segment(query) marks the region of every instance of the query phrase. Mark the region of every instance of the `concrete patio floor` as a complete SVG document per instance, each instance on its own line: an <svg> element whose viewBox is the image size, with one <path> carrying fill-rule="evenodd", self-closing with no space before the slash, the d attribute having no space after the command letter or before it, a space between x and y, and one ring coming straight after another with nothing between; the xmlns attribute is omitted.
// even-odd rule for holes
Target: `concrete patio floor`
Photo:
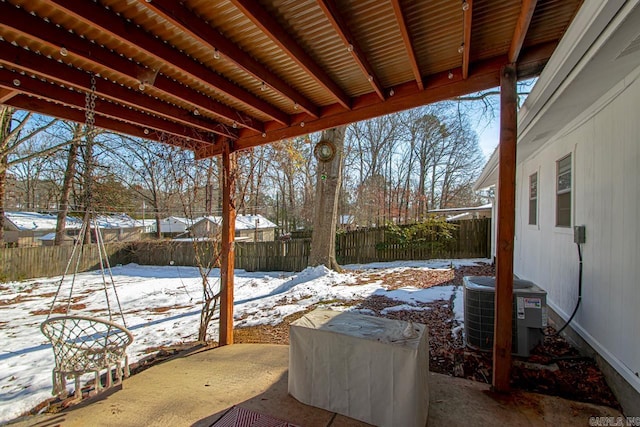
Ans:
<svg viewBox="0 0 640 427"><path fill-rule="evenodd" d="M324 427L366 426L367 424L330 412L300 403L287 394L288 355L289 347L283 345L237 344L210 350L198 352L175 358L154 366L125 380L121 389L95 398L57 414L44 414L23 419L12 426L172 426L209 426L218 420L227 410L235 405L267 414L301 426ZM500 425L531 426L589 425L589 416L619 417L621 413L610 408L532 393L516 391L507 396L497 395L489 391L488 385L449 376L431 373L429 378L430 402L428 426Z"/></svg>

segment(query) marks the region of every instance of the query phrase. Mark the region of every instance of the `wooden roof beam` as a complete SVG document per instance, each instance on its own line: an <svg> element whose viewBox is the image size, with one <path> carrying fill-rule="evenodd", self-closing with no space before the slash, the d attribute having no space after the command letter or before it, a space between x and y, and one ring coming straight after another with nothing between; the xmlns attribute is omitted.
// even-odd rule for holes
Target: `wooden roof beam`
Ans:
<svg viewBox="0 0 640 427"><path fill-rule="evenodd" d="M393 113L495 87L499 85L501 69L507 61L506 54L476 63L467 80L459 77L449 80L448 71L431 76L425 83L425 90L419 91L413 81L396 87L394 96L381 101L373 92L354 99L352 110L346 111L337 104L324 109L323 115L319 119L305 121L305 126L291 126L267 130L264 136L246 131L242 131L238 140L234 142L234 149L240 150L284 139L290 138L387 114ZM555 41L528 48L523 52L517 65L518 77L524 79L539 75L556 47ZM221 154L217 147L205 147L196 153L196 157L202 158Z"/></svg>
<svg viewBox="0 0 640 427"><path fill-rule="evenodd" d="M208 46L213 50L217 50L221 55L258 80L290 100L302 110L315 117L319 117L319 108L307 98L292 88L280 78L235 44L229 40L181 3L170 0L154 0L150 2L146 0L137 0L178 27L182 31L187 33L203 44Z"/></svg>
<svg viewBox="0 0 640 427"><path fill-rule="evenodd" d="M31 96L61 103L84 111L86 104L85 93L70 90L24 74L3 68L0 71L0 87L7 89L14 89ZM112 119L139 125L166 133L170 133L179 137L185 137L206 142L212 142L214 137L211 133L203 132L149 115L133 109L97 98L95 104L95 111L96 115L106 116Z"/></svg>
<svg viewBox="0 0 640 427"><path fill-rule="evenodd" d="M537 2L537 0L522 0L520 13L515 28L508 54L508 59L509 63L513 63L517 61L521 50L530 24L534 13Z"/></svg>
<svg viewBox="0 0 640 427"><path fill-rule="evenodd" d="M12 98L18 94L18 92L13 90L2 88L0 88L0 104L4 104Z"/></svg>
<svg viewBox="0 0 640 427"><path fill-rule="evenodd" d="M95 124L96 127L149 140L171 144L179 147L193 150L197 152L203 150L206 146L216 147L213 143L205 143L201 141L191 140L185 137L179 137L148 129L143 126L133 124L120 121L107 117L95 115ZM81 123L85 122L85 113L80 110L23 94L19 94L7 101L6 105L10 105L19 109L35 112L49 116Z"/></svg>
<svg viewBox="0 0 640 427"><path fill-rule="evenodd" d="M422 77L417 59L410 36L399 0L392 0L391 2L400 30L404 44L415 80L419 90L423 90L424 86Z"/></svg>
<svg viewBox="0 0 640 427"><path fill-rule="evenodd" d="M470 59L471 36L472 28L473 0L466 0L466 3L463 3L463 48L462 75L463 79L467 79L469 75Z"/></svg>
<svg viewBox="0 0 640 427"><path fill-rule="evenodd" d="M132 91L120 85L104 79L99 79L96 91L97 96L171 120L209 132L215 133L235 139L238 135L234 130L215 122L212 122L174 105L166 103L138 91ZM47 80L59 83L87 93L90 89L90 78L87 72L71 67L37 53L23 49L5 41L0 41L0 62L9 68L15 68L31 74L35 74L43 77Z"/></svg>
<svg viewBox="0 0 640 427"><path fill-rule="evenodd" d="M319 84L326 90L330 92L340 105L347 109L351 109L351 99L330 77L317 63L298 43L289 33L285 32L281 26L274 17L265 10L259 3L254 0L231 0L234 5L241 11L276 44L285 52L307 73Z"/></svg>
<svg viewBox="0 0 640 427"><path fill-rule="evenodd" d="M384 90L379 79L367 59L365 54L359 46L351 32L340 14L336 5L333 0L318 0L317 2L327 17L332 26L348 49L361 70L367 78L375 92L377 93L381 100L385 99Z"/></svg>
<svg viewBox="0 0 640 427"><path fill-rule="evenodd" d="M79 37L40 18L32 15L23 9L14 7L5 2L0 2L0 15L4 18L0 24L0 29L7 29L17 32L30 39L36 39L40 43L47 45L56 50L65 47L70 57L77 56L88 62L97 68L104 68L123 77L139 81L141 67L117 54ZM162 74L157 74L153 87L171 97L180 99L203 111L231 122L237 122L240 126L259 132L263 132L264 124L254 118L244 114L192 89L178 83ZM70 62L61 55L54 58L66 63Z"/></svg>
<svg viewBox="0 0 640 427"><path fill-rule="evenodd" d="M124 43L134 47L138 50L160 61L170 64L175 68L189 75L204 85L215 87L219 91L229 97L267 115L271 118L283 124L289 124L289 116L269 103L248 92L192 58L158 39L133 24L127 22L100 4L89 1L65 0L42 0L52 6L63 10L68 14L79 20L97 28Z"/></svg>

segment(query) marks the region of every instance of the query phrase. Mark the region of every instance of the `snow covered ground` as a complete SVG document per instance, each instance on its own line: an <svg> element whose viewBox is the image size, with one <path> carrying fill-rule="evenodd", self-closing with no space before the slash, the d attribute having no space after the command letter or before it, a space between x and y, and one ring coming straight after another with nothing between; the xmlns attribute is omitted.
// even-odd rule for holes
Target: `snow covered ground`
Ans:
<svg viewBox="0 0 640 427"><path fill-rule="evenodd" d="M347 272L340 274L321 267L309 268L300 273L262 272L250 273L236 269L234 296L235 327L280 323L285 316L305 309L311 305L329 301L332 308L346 310L353 308L341 307L339 301L349 301L377 294L398 300L399 307L416 309L416 304L442 299L448 300L454 295L454 312L457 320L462 323L463 314L462 291L460 287L448 286L420 289L409 287L387 291L382 281L357 285L354 270L379 269L433 268L442 269L488 261L474 260L393 262L345 266ZM60 276L19 282L0 283L0 423L13 419L50 397L52 384L51 370L54 365L53 353L47 339L40 333L39 325L46 317L60 282ZM201 281L197 268L170 266L143 266L132 264L113 268L113 276L119 299L125 315L126 324L134 336L134 343L128 348L129 362L133 363L148 355L147 349L196 339L202 290ZM101 272L95 271L76 275L72 303L78 308L70 313L106 317L107 313ZM70 283L65 279L58 302L66 303ZM210 338L218 339L217 320L210 327ZM216 268L208 277L218 286L219 272Z"/></svg>

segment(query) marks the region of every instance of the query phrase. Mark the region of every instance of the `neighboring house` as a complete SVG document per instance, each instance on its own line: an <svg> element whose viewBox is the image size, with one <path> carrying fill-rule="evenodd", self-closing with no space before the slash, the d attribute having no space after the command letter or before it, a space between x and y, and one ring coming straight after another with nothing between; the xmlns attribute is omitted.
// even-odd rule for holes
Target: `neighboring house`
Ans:
<svg viewBox="0 0 640 427"><path fill-rule="evenodd" d="M56 215L33 212L6 212L4 224L5 233L4 238L5 242L12 246L52 245L55 234L57 219ZM144 229L143 223L133 219L125 214L115 214L111 215L101 215L96 218L97 223L105 242L138 240ZM73 236L77 235L82 225L82 220L74 217L67 217L65 227L68 238L64 238L67 244L73 242Z"/></svg>
<svg viewBox="0 0 640 427"><path fill-rule="evenodd" d="M469 219L492 218L492 203L481 205L482 206L472 207L446 208L429 210L428 212L433 214L445 216L447 221L464 220Z"/></svg>
<svg viewBox="0 0 640 427"><path fill-rule="evenodd" d="M217 233L219 232L219 228L222 223L222 217L218 216L205 216L196 221L192 226L187 228L191 236L195 238L215 238Z"/></svg>
<svg viewBox="0 0 640 427"><path fill-rule="evenodd" d="M57 221L56 215L33 212L5 212L4 217L4 242L10 246L33 246L42 244L40 238L51 233L55 233ZM82 227L82 220L72 217L67 217L65 226L71 235Z"/></svg>
<svg viewBox="0 0 640 427"><path fill-rule="evenodd" d="M170 216L165 218L160 221L160 233L164 236L174 236L186 233L187 229L202 218L197 218L192 220L188 218L174 216Z"/></svg>
<svg viewBox="0 0 640 427"><path fill-rule="evenodd" d="M278 226L263 216L258 214L259 215L238 215L236 218L236 238L242 237L247 238L247 241L275 241L275 230Z"/></svg>
<svg viewBox="0 0 640 427"><path fill-rule="evenodd" d="M236 240L249 241L249 242L258 241L271 241L275 240L275 233L276 225L261 215L240 215L236 216L235 233ZM193 227L189 227L192 236L196 238L213 237L218 233L218 228L222 222L222 217L216 216L207 216L194 223Z"/></svg>
<svg viewBox="0 0 640 427"><path fill-rule="evenodd" d="M585 225L586 241L582 246L582 302L567 330L569 338L588 352L595 350L596 358L627 415L638 416L640 405L640 252L640 98L640 1L631 1L585 2L519 112L518 155L516 173L516 212L514 260L514 272L521 278L533 281L548 292L550 319L560 327L570 318L577 304L579 289L579 257L573 227ZM476 189L485 189L497 185L498 152L491 157L476 185Z"/></svg>
<svg viewBox="0 0 640 427"><path fill-rule="evenodd" d="M151 233L155 233L155 232L157 228L157 224L155 219L143 219L141 220L136 220L136 222L141 228L142 226L142 232L150 234Z"/></svg>
<svg viewBox="0 0 640 427"><path fill-rule="evenodd" d="M140 239L141 234L145 232L145 224L140 220L136 220L125 214L113 214L109 215L100 215L96 217L96 221L101 232L104 242L131 241Z"/></svg>

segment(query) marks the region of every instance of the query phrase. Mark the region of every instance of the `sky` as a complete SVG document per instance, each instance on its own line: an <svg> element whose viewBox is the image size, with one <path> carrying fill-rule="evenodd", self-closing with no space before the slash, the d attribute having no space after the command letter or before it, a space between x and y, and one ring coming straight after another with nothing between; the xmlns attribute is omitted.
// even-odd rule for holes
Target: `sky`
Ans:
<svg viewBox="0 0 640 427"><path fill-rule="evenodd" d="M445 269L488 261L480 258L475 260L405 261L345 266L345 273L337 273L322 267L308 268L300 273L235 271L234 313L236 327L280 323L283 318L315 304L328 308L345 311L356 309L340 303L373 295L384 295L399 302L397 306L386 310L416 308L420 303L443 299L455 301L453 309L458 325L451 333L455 334L462 329L464 305L462 287L444 286L422 289L409 286L387 292L382 281L356 285L356 270L382 269L399 270L410 268L431 269ZM51 371L54 366L53 352L48 340L40 333L40 324L47 317L55 292L60 288L59 302L66 303L71 285L71 278L52 277L16 282L0 283L0 413L0 424L15 418L51 397L52 381ZM202 287L197 267L159 266L144 266L130 264L113 268L112 273L127 326L134 336L134 341L127 349L130 364L148 356L146 349L196 340ZM108 317L102 274L98 271L77 274L74 283L74 304L83 304L82 309L69 313L104 318ZM215 319L209 329L210 339L218 339L218 325ZM215 269L209 276L213 283L219 284L219 270ZM324 306L321 301L332 301ZM74 385L68 384L69 392ZM122 323L118 317L115 322Z"/></svg>
<svg viewBox="0 0 640 427"><path fill-rule="evenodd" d="M499 140L499 125L498 118L495 118L487 124L478 124L476 127L476 131L478 135L480 148L482 149L485 159L488 160L498 144Z"/></svg>
<svg viewBox="0 0 640 427"><path fill-rule="evenodd" d="M470 120L479 138L479 144L487 161L499 143L500 115L499 96L493 94L489 102L494 110L492 114L482 114L481 109L473 109L470 113ZM519 105L522 106L536 82L538 78L532 78L518 82ZM490 91L499 90L499 88L495 88ZM472 101L477 103L482 101Z"/></svg>

